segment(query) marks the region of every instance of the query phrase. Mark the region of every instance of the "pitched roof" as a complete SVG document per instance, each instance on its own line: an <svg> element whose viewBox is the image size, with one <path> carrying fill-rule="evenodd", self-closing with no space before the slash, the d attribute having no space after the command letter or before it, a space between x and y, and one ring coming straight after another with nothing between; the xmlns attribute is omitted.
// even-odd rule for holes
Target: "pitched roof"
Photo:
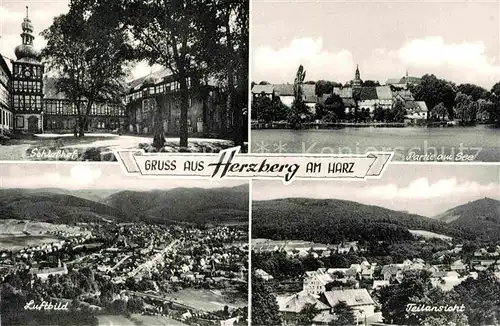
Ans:
<svg viewBox="0 0 500 326"><path fill-rule="evenodd" d="M273 87L276 94L276 95L281 96L292 96L294 95L293 86L295 85L291 84L274 84Z"/></svg>
<svg viewBox="0 0 500 326"><path fill-rule="evenodd" d="M423 101L416 101L416 103L417 103L419 107L422 112L427 112L428 110L426 103Z"/></svg>
<svg viewBox="0 0 500 326"><path fill-rule="evenodd" d="M307 271L306 274L309 277L316 277L321 284L325 285L333 281L332 277L327 273L325 273L321 271Z"/></svg>
<svg viewBox="0 0 500 326"><path fill-rule="evenodd" d="M385 100L391 100L392 98L392 92L390 86L377 86L376 89L376 91L378 99Z"/></svg>
<svg viewBox="0 0 500 326"><path fill-rule="evenodd" d="M314 305L317 310L328 310L329 308L328 306L320 301L314 296L308 293L304 292L300 292L292 295L278 296L276 298L279 307L279 311L283 312L287 312L300 313L308 303Z"/></svg>
<svg viewBox="0 0 500 326"><path fill-rule="evenodd" d="M160 70L147 75L140 78L135 79L128 83L130 88L134 89L135 88L142 85L146 79L151 79L153 78L157 80L160 80L164 78L172 75L170 71L171 70L165 69L167 68L163 68Z"/></svg>
<svg viewBox="0 0 500 326"><path fill-rule="evenodd" d="M370 295L366 289L347 289L345 290L336 290L328 291L324 293L327 300L330 306L333 307L340 302L345 302L349 306L354 306L374 304L374 302Z"/></svg>
<svg viewBox="0 0 500 326"><path fill-rule="evenodd" d="M58 91L56 87L56 85L57 79L53 77L45 77L43 83L43 87L44 99L66 99L66 97L64 93Z"/></svg>
<svg viewBox="0 0 500 326"><path fill-rule="evenodd" d="M266 94L272 94L274 90L273 85L254 85L252 89L252 93L255 94L260 94L263 92Z"/></svg>
<svg viewBox="0 0 500 326"><path fill-rule="evenodd" d="M362 87L357 90L359 93L359 99L362 100L374 100L378 99L378 97L376 87Z"/></svg>
<svg viewBox="0 0 500 326"><path fill-rule="evenodd" d="M313 84L303 84L302 87L303 94L307 97L312 96L316 97L315 89L315 85Z"/></svg>
<svg viewBox="0 0 500 326"><path fill-rule="evenodd" d="M409 90L394 90L396 91L392 91L392 92L394 96L395 97L399 96L400 97L404 100L414 100L413 95Z"/></svg>
<svg viewBox="0 0 500 326"><path fill-rule="evenodd" d="M333 89L333 93L340 96L342 98L352 98L352 88L350 87L334 87Z"/></svg>
<svg viewBox="0 0 500 326"><path fill-rule="evenodd" d="M401 78L389 78L391 79L387 79L386 83L387 85L396 84L400 84Z"/></svg>
<svg viewBox="0 0 500 326"><path fill-rule="evenodd" d="M11 72L9 66L2 55L0 55L0 65L2 68L6 73L9 78L11 78Z"/></svg>

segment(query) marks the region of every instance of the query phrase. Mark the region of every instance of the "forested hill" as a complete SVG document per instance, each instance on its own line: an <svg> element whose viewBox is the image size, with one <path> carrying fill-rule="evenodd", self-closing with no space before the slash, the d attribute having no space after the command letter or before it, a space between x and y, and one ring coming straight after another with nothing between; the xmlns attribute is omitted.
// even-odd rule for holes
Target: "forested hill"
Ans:
<svg viewBox="0 0 500 326"><path fill-rule="evenodd" d="M120 191L106 198L103 203L127 213L135 215L146 215L159 222L162 222L167 220L192 223L244 223L248 224L249 215L248 210L249 204L248 185L244 185L234 187L205 189L199 188L178 188L170 190L140 191Z"/></svg>
<svg viewBox="0 0 500 326"><path fill-rule="evenodd" d="M351 201L332 199L287 198L274 200L253 202L252 211L252 238L287 239L299 239L324 243L336 243L349 240L367 241L392 240L405 240L414 238L408 230L413 229L425 230L460 238L471 238L475 236L470 232L466 232L454 226L446 224L440 221L417 215L392 210L376 206L366 205Z"/></svg>
<svg viewBox="0 0 500 326"><path fill-rule="evenodd" d="M452 226L466 228L472 230L482 238L495 240L500 238L500 201L489 198L482 198L453 208L438 216L435 218L441 221L447 223Z"/></svg>

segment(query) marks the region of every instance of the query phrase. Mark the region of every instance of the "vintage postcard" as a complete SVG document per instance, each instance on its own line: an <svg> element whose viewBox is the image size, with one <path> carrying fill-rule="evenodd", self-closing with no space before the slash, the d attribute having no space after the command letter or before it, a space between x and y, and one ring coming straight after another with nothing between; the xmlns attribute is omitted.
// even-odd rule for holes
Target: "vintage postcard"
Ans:
<svg viewBox="0 0 500 326"><path fill-rule="evenodd" d="M248 294L249 202L249 181L168 180L140 179L124 175L115 164L95 165L56 164L41 162L24 164L1 163L0 168L1 187L0 192L0 254L1 300L0 313L2 325L222 325L247 325Z"/></svg>
<svg viewBox="0 0 500 326"><path fill-rule="evenodd" d="M271 153L301 153L360 154L371 151L390 151L395 153L394 159L402 161L485 162L500 162L500 113L499 12L498 1L276 1L256 0L252 2L251 28L251 79L252 83L251 132L252 152Z"/></svg>
<svg viewBox="0 0 500 326"><path fill-rule="evenodd" d="M248 90L249 4L247 0L224 2L187 1L180 5L173 1L79 1L1 0L0 5L0 160L27 160L114 161L113 149L143 149L149 152L216 152L232 146L241 146L243 151L247 151L248 125Z"/></svg>
<svg viewBox="0 0 500 326"><path fill-rule="evenodd" d="M253 181L252 188L252 325L498 325L500 301L500 167L496 165L447 165L439 163L430 165L420 164L392 164L380 180L361 182L349 182L299 181L287 186L275 181Z"/></svg>

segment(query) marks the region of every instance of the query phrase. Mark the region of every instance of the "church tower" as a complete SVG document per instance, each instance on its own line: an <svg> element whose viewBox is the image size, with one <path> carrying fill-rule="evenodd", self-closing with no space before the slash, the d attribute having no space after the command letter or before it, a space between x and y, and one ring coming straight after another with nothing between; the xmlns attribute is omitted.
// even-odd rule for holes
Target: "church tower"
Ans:
<svg viewBox="0 0 500 326"><path fill-rule="evenodd" d="M352 86L355 87L361 87L361 84L362 82L360 77L359 66L357 65L355 73L355 77L352 81Z"/></svg>
<svg viewBox="0 0 500 326"><path fill-rule="evenodd" d="M43 81L44 67L40 59L40 53L34 48L33 43L34 38L33 33L34 29L28 14L28 7L26 7L26 15L21 26L22 30L21 37L23 43L15 48L15 53L17 60L12 62L13 66L12 87L12 106L14 114L14 129L22 132L33 133L43 132L43 109L42 105L43 91Z"/></svg>

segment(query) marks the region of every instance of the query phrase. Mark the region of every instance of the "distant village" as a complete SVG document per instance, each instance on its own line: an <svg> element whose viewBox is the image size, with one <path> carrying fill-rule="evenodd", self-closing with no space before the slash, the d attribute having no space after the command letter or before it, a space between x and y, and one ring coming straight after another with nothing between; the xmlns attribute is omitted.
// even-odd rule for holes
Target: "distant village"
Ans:
<svg viewBox="0 0 500 326"><path fill-rule="evenodd" d="M104 225L89 223L79 223L80 231L55 231L50 234L59 240L12 250L3 249L0 253L0 276L3 284L2 299L6 303L20 295L25 301L32 298L31 293L39 293L42 298L53 298L58 301L77 302L78 310L83 310L99 319L109 315L126 315L131 313L168 318L189 325L204 323L229 326L246 321L245 311L248 285L248 233L244 230L223 226L203 229L190 226L168 226L132 223L113 225ZM207 295L205 306L199 304L204 301L196 298ZM13 289L12 297L5 293L11 293L5 287Z"/></svg>
<svg viewBox="0 0 500 326"><path fill-rule="evenodd" d="M422 78L406 75L399 78L391 78L381 84L377 81L362 81L359 66L355 72L355 78L343 85L339 83L321 80L316 82L305 82L300 84L302 101L309 111L301 113L303 122L316 126L335 123L345 125L352 123L390 124L394 126L417 125L428 124L431 119L440 121L434 121L436 125L454 125L458 122L467 123L473 121L486 122L491 118L489 112L493 103L487 96L479 96L475 98L459 91L480 90L478 86L467 84L458 88L450 84L450 93L456 94L450 99L456 101L451 109L449 103L428 103L421 99L416 99L416 90L422 83ZM287 111L296 100L297 90L295 83L279 84L272 84L264 81L257 84L253 83L252 92L253 103L252 108L252 128L284 128L287 120ZM436 89L436 92L446 92L447 90Z"/></svg>
<svg viewBox="0 0 500 326"><path fill-rule="evenodd" d="M410 272L427 272L430 278L430 284L446 293L467 279L477 280L480 272L490 272L500 283L500 245L486 248L479 248L469 253L464 253L463 245L449 241L446 249L433 254L432 263L420 258L407 259L403 261L384 264L380 264L364 257L367 253L367 249L355 241L336 244L324 244L297 240L279 241L264 239L252 239L252 248L254 256L266 260L267 255L283 255L292 261L298 259L315 263L333 256L356 255L359 259L359 263L353 263L340 267L323 267L312 270L308 270L296 279L280 275L280 280L275 280L276 276L260 267L253 271L254 276L265 282L271 282L276 290L276 302L283 324L297 325L297 320L303 320L305 325L344 325L335 322L338 318L336 308L339 303L345 304L352 313L355 325L385 325L381 310L381 304L377 299L376 293L385 287L402 283ZM299 319L305 314L309 314L310 320ZM422 239L420 243L425 244L426 240ZM251 261L257 261L256 257Z"/></svg>

